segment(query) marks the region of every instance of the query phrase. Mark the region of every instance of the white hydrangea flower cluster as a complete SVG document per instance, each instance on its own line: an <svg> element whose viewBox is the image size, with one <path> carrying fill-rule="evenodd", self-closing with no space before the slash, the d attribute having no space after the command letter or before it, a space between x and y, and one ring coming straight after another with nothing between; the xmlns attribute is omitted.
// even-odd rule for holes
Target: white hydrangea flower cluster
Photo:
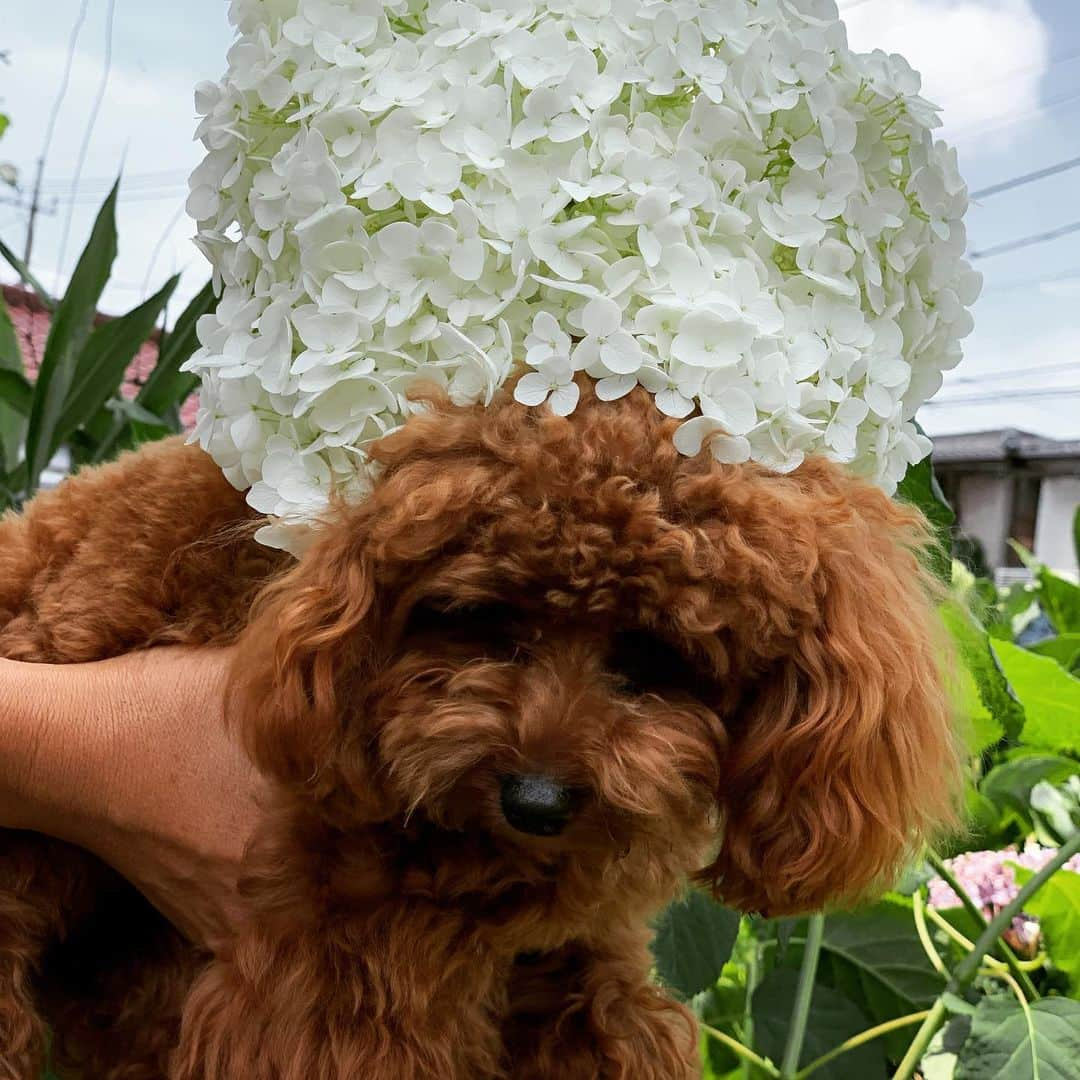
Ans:
<svg viewBox="0 0 1080 1080"><path fill-rule="evenodd" d="M911 419L959 360L981 279L964 260L967 195L952 151L931 139L937 112L918 95L921 80L900 57L850 52L834 0L232 0L230 16L239 31L224 79L196 91L206 158L192 177L189 208L223 294L217 311L198 326L202 348L188 366L204 378L198 437L256 509L276 519L263 541L291 546L335 491L358 498L372 482L364 447L405 422L416 380L438 380L458 402L486 402L517 368L516 399L569 415L579 399L574 374L585 371L606 400L645 386L663 413L686 420L675 436L679 451L791 470L812 450L846 463L889 490L931 447Z"/></svg>

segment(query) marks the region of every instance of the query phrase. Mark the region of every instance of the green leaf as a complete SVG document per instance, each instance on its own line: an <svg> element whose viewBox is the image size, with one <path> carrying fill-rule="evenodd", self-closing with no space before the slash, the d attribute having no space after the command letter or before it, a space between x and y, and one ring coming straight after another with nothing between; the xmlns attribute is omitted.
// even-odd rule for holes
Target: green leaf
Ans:
<svg viewBox="0 0 1080 1080"><path fill-rule="evenodd" d="M1055 966L1069 977L1071 998L1080 999L1080 874L1063 869L1056 872L1025 905L1025 910L1038 917L1048 953ZM1010 864L1020 885L1025 884L1034 874L1029 870L1016 864Z"/></svg>
<svg viewBox="0 0 1080 1080"><path fill-rule="evenodd" d="M955 1080L1080 1080L1080 1003L1062 998L1045 998L1029 1004L1029 1015L1012 997L988 997L980 1002L972 1021L971 1032L960 1051Z"/></svg>
<svg viewBox="0 0 1080 1080"><path fill-rule="evenodd" d="M29 415L32 407L34 392L33 386L29 383L23 375L15 371L0 368L0 405L6 406L13 410L21 417Z"/></svg>
<svg viewBox="0 0 1080 1080"><path fill-rule="evenodd" d="M118 184L110 192L98 215L89 241L81 256L63 300L57 306L37 379L35 399L27 434L28 490L35 491L40 476L55 451L57 429L66 408L80 355L89 337L101 294L108 280L117 250L115 212Z"/></svg>
<svg viewBox="0 0 1080 1080"><path fill-rule="evenodd" d="M911 901L891 894L886 900L854 912L833 914L826 918L818 979L860 1004L875 1024L928 1008L944 988L945 981L932 967L921 946L914 925ZM806 921L802 920L793 935L783 965L798 969L806 937ZM892 1052L899 1048L901 1053L910 1038L907 1033L900 1032L886 1039L885 1044Z"/></svg>
<svg viewBox="0 0 1080 1080"><path fill-rule="evenodd" d="M1066 842L1069 837L1080 828L1080 776L1074 775L1058 787L1043 781L1034 786L1031 793L1030 803L1039 842L1050 847L1057 847Z"/></svg>
<svg viewBox="0 0 1080 1080"><path fill-rule="evenodd" d="M1054 659L1067 671L1072 673L1080 664L1080 633L1066 633L1031 646L1027 647L1031 652Z"/></svg>
<svg viewBox="0 0 1080 1080"><path fill-rule="evenodd" d="M1074 548L1078 565L1080 562L1080 507L1078 507L1073 519L1073 532Z"/></svg>
<svg viewBox="0 0 1080 1080"><path fill-rule="evenodd" d="M1080 632L1080 587L1042 567L1038 574L1040 589L1040 601L1044 610L1059 634Z"/></svg>
<svg viewBox="0 0 1080 1080"><path fill-rule="evenodd" d="M64 411L55 429L53 452L78 428L88 422L105 403L118 392L126 372L141 348L148 340L160 315L179 282L179 276L173 276L160 291L144 303L123 316L101 324L92 333L80 355Z"/></svg>
<svg viewBox="0 0 1080 1080"><path fill-rule="evenodd" d="M808 1024L799 1063L803 1067L870 1026L866 1016L856 1004L837 991L817 983L813 988ZM752 1003L755 1042L758 1052L774 1061L780 1061L783 1055L798 983L798 972L787 968L778 968L765 977L753 994ZM858 1047L840 1056L813 1073L819 1080L850 1080L854 1077L864 1080L886 1080L887 1065L884 1049L878 1040Z"/></svg>
<svg viewBox="0 0 1080 1080"><path fill-rule="evenodd" d="M1007 642L994 640L992 647L1006 675L1024 707L1027 718L1022 735L1024 744L1053 751L1080 752L1080 681L1070 675L1054 661Z"/></svg>
<svg viewBox="0 0 1080 1080"><path fill-rule="evenodd" d="M198 320L215 309L217 301L209 281L180 316L173 329L163 342L158 362L137 397L139 404L158 416L163 416L172 408L181 406L198 385L197 377L180 371L180 366L189 359L199 346L196 332Z"/></svg>
<svg viewBox="0 0 1080 1080"><path fill-rule="evenodd" d="M1024 725L1024 713L990 647L990 638L978 622L964 609L957 605L945 605L941 612L943 620L959 650L963 668L960 674L960 688L970 721L969 748L974 754L996 743L1004 733L1015 739Z"/></svg>
<svg viewBox="0 0 1080 1080"><path fill-rule="evenodd" d="M0 239L0 254L19 275L22 280L28 282L44 305L51 312L55 311L57 302L32 273L29 267Z"/></svg>
<svg viewBox="0 0 1080 1080"><path fill-rule="evenodd" d="M653 946L658 972L665 982L689 999L717 982L732 951L737 936L740 919L739 914L718 904L700 890L689 890L684 897L671 904L660 917Z"/></svg>
<svg viewBox="0 0 1080 1080"><path fill-rule="evenodd" d="M931 557L932 570L945 582L950 581L952 570L952 529L956 521L956 515L943 494L933 469L931 458L927 457L921 462L910 467L898 489L897 496L921 510L932 526L937 542Z"/></svg>
<svg viewBox="0 0 1080 1080"><path fill-rule="evenodd" d="M983 779L980 785L981 793L1003 811L1012 811L1020 823L1022 833L1031 832L1034 826L1030 806L1032 790L1041 782L1056 784L1063 782L1080 770L1080 766L1075 761L1061 756L1037 753L1024 755L995 766Z"/></svg>
<svg viewBox="0 0 1080 1080"><path fill-rule="evenodd" d="M21 451L26 429L25 414L5 403L0 406L0 471L5 471L6 463L17 461ZM16 332L0 290L0 372L10 372L22 377L24 373L24 366ZM5 396L0 389L0 400Z"/></svg>

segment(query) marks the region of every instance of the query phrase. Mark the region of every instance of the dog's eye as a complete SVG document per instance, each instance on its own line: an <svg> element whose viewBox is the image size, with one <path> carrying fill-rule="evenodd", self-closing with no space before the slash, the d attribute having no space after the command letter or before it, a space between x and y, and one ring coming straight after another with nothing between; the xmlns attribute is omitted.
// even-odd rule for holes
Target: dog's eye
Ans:
<svg viewBox="0 0 1080 1080"><path fill-rule="evenodd" d="M667 690L702 695L707 680L683 654L664 640L644 631L634 630L620 633L615 636L607 662L607 669L618 678L624 690L632 695L662 694Z"/></svg>
<svg viewBox="0 0 1080 1080"><path fill-rule="evenodd" d="M481 647L485 655L496 655L513 648L512 632L514 624L520 617L511 606L499 603L488 603L463 605L441 600L427 600L413 608L406 623L404 635L407 640L426 638L444 643L459 644Z"/></svg>

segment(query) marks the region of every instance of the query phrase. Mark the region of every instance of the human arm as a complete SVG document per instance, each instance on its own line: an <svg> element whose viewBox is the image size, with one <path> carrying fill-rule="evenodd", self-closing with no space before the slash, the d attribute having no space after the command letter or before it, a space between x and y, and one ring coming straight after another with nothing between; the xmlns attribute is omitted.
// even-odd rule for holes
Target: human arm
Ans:
<svg viewBox="0 0 1080 1080"><path fill-rule="evenodd" d="M258 820L264 783L226 728L223 718L223 688L231 655L229 651L168 648L130 654L117 659L82 665L33 665L0 660L0 826L38 831L86 848L114 867L193 940L209 945L227 935L236 910L235 883L245 846Z"/></svg>

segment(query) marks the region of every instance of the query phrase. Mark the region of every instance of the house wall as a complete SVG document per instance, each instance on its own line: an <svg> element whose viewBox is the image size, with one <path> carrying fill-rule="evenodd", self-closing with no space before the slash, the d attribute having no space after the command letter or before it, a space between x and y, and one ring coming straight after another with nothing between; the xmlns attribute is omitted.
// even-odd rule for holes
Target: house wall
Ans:
<svg viewBox="0 0 1080 1080"><path fill-rule="evenodd" d="M992 569L1005 565L1012 504L1011 480L1005 476L987 472L960 474L957 478L956 510L961 528L981 543L988 564Z"/></svg>
<svg viewBox="0 0 1080 1080"><path fill-rule="evenodd" d="M1042 480L1035 543L1035 553L1038 559L1053 569L1076 575L1079 570L1073 536L1073 520L1080 502L1080 477L1064 476L1049 476Z"/></svg>

